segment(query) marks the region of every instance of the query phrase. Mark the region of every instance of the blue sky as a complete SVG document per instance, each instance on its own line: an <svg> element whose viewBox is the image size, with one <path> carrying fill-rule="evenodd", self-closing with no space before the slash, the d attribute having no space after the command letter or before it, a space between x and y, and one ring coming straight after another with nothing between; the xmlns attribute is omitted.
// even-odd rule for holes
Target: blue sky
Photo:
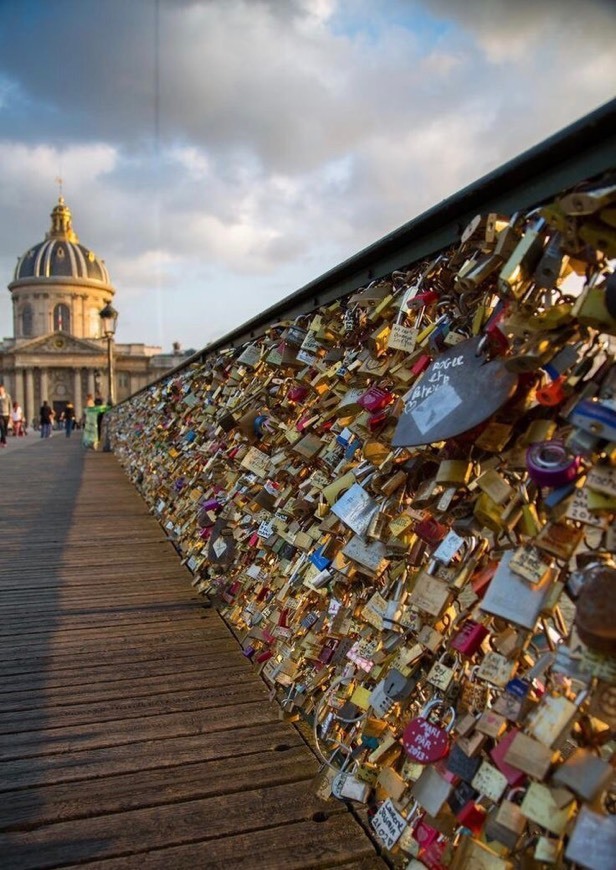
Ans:
<svg viewBox="0 0 616 870"><path fill-rule="evenodd" d="M201 347L447 196L614 97L616 14L610 2L475 0L161 0L75 0L0 0L0 163L4 169L0 195L0 273L6 287L18 256L44 236L58 192L54 179L61 174L79 239L105 260L115 285L119 340ZM0 336L12 334L10 295L0 291Z"/></svg>

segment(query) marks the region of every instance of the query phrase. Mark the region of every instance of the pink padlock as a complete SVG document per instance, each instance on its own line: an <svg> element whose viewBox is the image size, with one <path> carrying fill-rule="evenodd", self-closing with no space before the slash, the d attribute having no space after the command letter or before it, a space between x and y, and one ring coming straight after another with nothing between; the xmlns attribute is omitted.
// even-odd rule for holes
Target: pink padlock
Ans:
<svg viewBox="0 0 616 870"><path fill-rule="evenodd" d="M365 410L373 414L382 410L394 401L394 394L389 390L373 383L363 395L358 398L357 404Z"/></svg>

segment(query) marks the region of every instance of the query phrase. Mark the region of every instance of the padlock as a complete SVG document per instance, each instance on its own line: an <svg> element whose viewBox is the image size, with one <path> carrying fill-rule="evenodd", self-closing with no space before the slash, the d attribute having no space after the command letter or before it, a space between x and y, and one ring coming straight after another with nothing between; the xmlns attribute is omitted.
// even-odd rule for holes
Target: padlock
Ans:
<svg viewBox="0 0 616 870"><path fill-rule="evenodd" d="M446 727L433 724L430 720L432 711L443 708L443 701L439 699L433 699L422 710L419 716L409 722L404 729L402 737L402 744L407 754L413 761L423 764L431 764L446 756L449 750L450 740L449 735L455 723L455 711L451 706L446 710L445 715L451 717Z"/></svg>
<svg viewBox="0 0 616 870"><path fill-rule="evenodd" d="M511 570L510 563L514 553L510 551L503 555L480 606L481 610L487 613L507 620L523 628L533 629L545 603L549 589L549 580L536 584L530 585ZM535 541L536 546L540 544L540 535ZM561 535L559 541L564 540Z"/></svg>
<svg viewBox="0 0 616 870"><path fill-rule="evenodd" d="M394 401L394 395L391 391L376 384L372 384L366 392L361 395L357 400L357 404L362 408L372 414L381 411Z"/></svg>
<svg viewBox="0 0 616 870"><path fill-rule="evenodd" d="M451 589L447 583L422 571L418 576L415 582L414 586L409 595L409 602L420 610L435 617L440 617L451 597Z"/></svg>
<svg viewBox="0 0 616 870"><path fill-rule="evenodd" d="M459 703L462 709L472 713L478 712L484 709L489 700L490 694L489 689L486 682L476 680L478 666L474 666L463 681Z"/></svg>
<svg viewBox="0 0 616 870"><path fill-rule="evenodd" d="M577 748L572 755L556 768L552 776L552 784L567 788L584 801L591 803L609 786L614 774L613 769L609 763L587 748Z"/></svg>
<svg viewBox="0 0 616 870"><path fill-rule="evenodd" d="M561 790L565 796L565 803L561 806L561 800L556 798L556 790L550 788L542 783L536 782L531 782L524 795L520 808L523 815L530 820L553 834L560 835L564 834L568 824L576 809L576 803L572 793Z"/></svg>
<svg viewBox="0 0 616 870"><path fill-rule="evenodd" d="M439 773L437 769L433 766L426 766L419 778L413 785L411 789L411 795L431 816L437 816L445 804L453 789L453 785Z"/></svg>
<svg viewBox="0 0 616 870"><path fill-rule="evenodd" d="M504 688L513 676L517 667L517 662L510 660L498 653L491 650L486 652L479 664L477 670L477 678L488 682L496 686Z"/></svg>
<svg viewBox="0 0 616 870"><path fill-rule="evenodd" d="M369 785L354 777L352 773L342 772L337 775L332 783L332 795L339 799L344 799L353 800L362 803L366 803L371 793L371 789Z"/></svg>
<svg viewBox="0 0 616 870"><path fill-rule="evenodd" d="M583 701L587 694L584 690L574 702L563 695L545 694L538 705L534 708L528 716L525 725L526 732L549 747L554 747L559 741L564 730L569 727L578 711L579 704Z"/></svg>
<svg viewBox="0 0 616 870"><path fill-rule="evenodd" d="M467 755L456 740L452 745L451 750L445 761L445 765L447 770L467 783L470 784L476 773L481 763L481 759L478 757Z"/></svg>
<svg viewBox="0 0 616 870"><path fill-rule="evenodd" d="M460 809L455 814L457 820L462 826L473 834L478 835L483 829L486 821L487 813L486 808L476 802L475 800L471 799Z"/></svg>
<svg viewBox="0 0 616 870"><path fill-rule="evenodd" d="M543 251L545 220L540 217L533 222L527 229L500 272L498 280L499 291L506 296L512 295L516 299L520 299L529 287L531 278L541 259Z"/></svg>
<svg viewBox="0 0 616 870"><path fill-rule="evenodd" d="M450 641L451 648L468 658L472 658L480 649L482 644L489 634L488 628L482 623L472 619L466 619Z"/></svg>
<svg viewBox="0 0 616 870"><path fill-rule="evenodd" d="M438 660L434 662L426 678L427 682L434 686L442 692L447 692L454 679L456 671L459 666L456 657L445 651Z"/></svg>
<svg viewBox="0 0 616 870"><path fill-rule="evenodd" d="M503 756L503 760L506 764L540 780L544 778L556 756L555 752L540 742L518 730Z"/></svg>
<svg viewBox="0 0 616 870"><path fill-rule="evenodd" d="M606 287L605 283L601 286L593 285L587 286L577 298L571 314L581 323L612 335L616 334L616 318L611 314L606 302Z"/></svg>
<svg viewBox="0 0 616 870"><path fill-rule="evenodd" d="M481 712L475 726L477 732L485 735L491 738L496 739L503 734L507 726L507 721L504 716L491 709L486 709Z"/></svg>
<svg viewBox="0 0 616 870"><path fill-rule="evenodd" d="M578 863L588 870L603 870L613 865L616 843L616 816L593 811L590 807L583 806L580 811L565 850L565 858L571 862Z"/></svg>
<svg viewBox="0 0 616 870"><path fill-rule="evenodd" d="M527 825L527 819L522 813L519 805L514 799L524 794L524 789L517 788L509 791L506 796L495 809L491 811L485 825L485 835L488 840L495 840L507 847L510 851L514 850Z"/></svg>
<svg viewBox="0 0 616 870"><path fill-rule="evenodd" d="M427 516L415 523L414 530L415 534L423 541L432 546L437 546L443 539L447 533L447 527L437 521L434 517Z"/></svg>

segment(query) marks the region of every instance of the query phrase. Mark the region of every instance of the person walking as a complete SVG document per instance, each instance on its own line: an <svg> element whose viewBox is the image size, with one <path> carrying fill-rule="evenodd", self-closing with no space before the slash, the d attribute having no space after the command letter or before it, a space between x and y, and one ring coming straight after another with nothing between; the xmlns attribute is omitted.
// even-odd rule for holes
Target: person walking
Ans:
<svg viewBox="0 0 616 870"><path fill-rule="evenodd" d="M68 402L64 410L63 415L64 419L66 436L67 438L71 437L72 432L75 424L75 410L73 404L70 402Z"/></svg>
<svg viewBox="0 0 616 870"><path fill-rule="evenodd" d="M40 410L40 422L41 438L48 438L51 436L52 424L54 414L52 409L49 405L47 400L44 400Z"/></svg>
<svg viewBox="0 0 616 870"><path fill-rule="evenodd" d="M0 447L6 447L6 440L12 404L10 395L6 391L3 383L0 383Z"/></svg>
<svg viewBox="0 0 616 870"><path fill-rule="evenodd" d="M19 436L23 436L24 433L23 428L23 411L17 400L12 403L11 417L14 437Z"/></svg>

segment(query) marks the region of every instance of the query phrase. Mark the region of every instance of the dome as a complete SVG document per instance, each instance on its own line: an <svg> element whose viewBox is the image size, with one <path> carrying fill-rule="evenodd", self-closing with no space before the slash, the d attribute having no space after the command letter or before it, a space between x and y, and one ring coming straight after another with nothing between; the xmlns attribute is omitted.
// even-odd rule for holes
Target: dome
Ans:
<svg viewBox="0 0 616 870"><path fill-rule="evenodd" d="M81 243L72 228L71 212L61 195L51 214L52 223L44 241L34 245L19 258L13 278L14 282L25 280L54 278L92 281L106 285L110 284L109 274L103 261Z"/></svg>

